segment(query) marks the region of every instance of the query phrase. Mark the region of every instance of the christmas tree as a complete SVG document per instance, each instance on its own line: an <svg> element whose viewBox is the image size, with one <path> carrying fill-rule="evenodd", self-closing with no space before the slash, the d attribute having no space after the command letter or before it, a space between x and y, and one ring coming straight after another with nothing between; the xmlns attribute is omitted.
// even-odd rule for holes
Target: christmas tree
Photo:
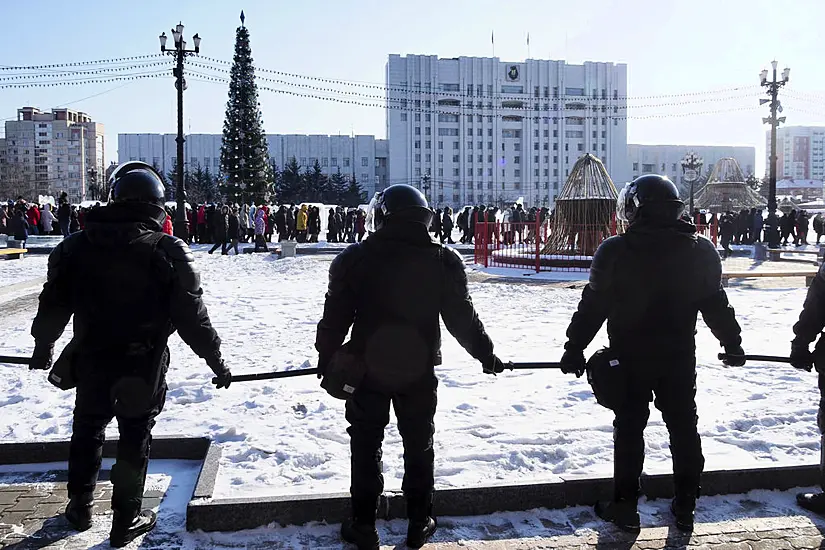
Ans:
<svg viewBox="0 0 825 550"><path fill-rule="evenodd" d="M271 192L271 172L268 156L268 149L263 127L262 114L259 109L257 88L256 84L248 30L244 25L243 12L241 16L242 25L237 28L234 61L230 75L229 95L224 126L221 153L221 167L225 180L222 190L228 202L243 202L254 201L256 205L268 202Z"/></svg>

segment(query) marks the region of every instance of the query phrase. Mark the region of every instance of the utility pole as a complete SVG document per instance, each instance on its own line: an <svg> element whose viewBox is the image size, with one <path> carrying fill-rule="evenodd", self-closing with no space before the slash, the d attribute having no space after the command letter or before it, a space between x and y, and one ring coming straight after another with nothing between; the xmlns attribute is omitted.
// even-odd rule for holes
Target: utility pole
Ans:
<svg viewBox="0 0 825 550"><path fill-rule="evenodd" d="M186 88L186 84L183 76L184 60L187 55L198 54L201 39L197 33L193 37L195 50L186 50L186 43L183 39L184 24L180 23L172 30L175 46L172 50L165 47L167 39L165 32L160 35L161 52L168 53L175 57L176 65L172 73L176 77L175 84L177 91L177 136L176 141L177 149L176 198L176 213L174 223L174 232L175 236L188 242L188 223L185 210L186 204L186 197L184 181L184 147L185 139L183 133L183 93Z"/></svg>
<svg viewBox="0 0 825 550"><path fill-rule="evenodd" d="M781 80L777 80L777 60L771 61L772 69L772 81L767 81L768 70L764 69L760 74L760 84L766 88L766 92L770 99L760 99L760 105L769 103L771 113L769 117L762 118L763 122L771 125L771 149L769 163L769 180L768 217L766 225L766 238L769 248L775 248L779 246L780 238L778 228L778 218L776 214L777 203L776 198L777 160L777 129L779 124L786 121L786 117L777 117L777 112L782 113L782 108L778 98L779 89L789 81L789 68L784 68Z"/></svg>

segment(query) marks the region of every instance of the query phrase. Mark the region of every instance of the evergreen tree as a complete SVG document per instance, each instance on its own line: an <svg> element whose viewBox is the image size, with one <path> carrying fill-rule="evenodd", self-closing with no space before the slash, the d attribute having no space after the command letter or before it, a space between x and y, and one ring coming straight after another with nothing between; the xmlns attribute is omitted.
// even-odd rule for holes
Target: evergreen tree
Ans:
<svg viewBox="0 0 825 550"><path fill-rule="evenodd" d="M273 192L272 201L278 204L283 204L283 201L281 200L282 182L282 174L274 160L271 163L272 185Z"/></svg>
<svg viewBox="0 0 825 550"><path fill-rule="evenodd" d="M290 204L300 202L303 198L305 191L304 177L296 160L293 156L286 165L280 175L280 187L279 192L281 204Z"/></svg>
<svg viewBox="0 0 825 550"><path fill-rule="evenodd" d="M348 179L346 193L341 197L340 204L347 207L356 207L366 201L366 193L357 180L354 175Z"/></svg>
<svg viewBox="0 0 825 550"><path fill-rule="evenodd" d="M229 96L225 118L221 151L221 170L226 177L223 192L229 202L247 202L251 199L257 204L268 201L272 192L271 184L272 180L268 158L268 149L263 128L262 114L258 107L258 95L247 28L243 24L236 30L236 39L234 61L230 74Z"/></svg>
<svg viewBox="0 0 825 550"><path fill-rule="evenodd" d="M165 176L161 173L162 178L165 189L165 201L172 201L176 200L177 167L177 159L175 159L172 167ZM184 183L188 182L188 174L184 167ZM186 188L189 189L188 185Z"/></svg>
<svg viewBox="0 0 825 550"><path fill-rule="evenodd" d="M338 171L331 176L329 180L329 190L327 198L325 200L326 203L335 204L342 204L343 199L346 197L349 184L347 178Z"/></svg>
<svg viewBox="0 0 825 550"><path fill-rule="evenodd" d="M313 166L307 170L304 176L306 187L306 194L303 200L307 202L315 203L322 202L327 194L327 185L328 181L327 177L323 174L319 161L316 159Z"/></svg>
<svg viewBox="0 0 825 550"><path fill-rule="evenodd" d="M204 199L204 203L211 203L216 201L219 197L219 189L218 176L211 174L208 165L203 174L204 179L202 184Z"/></svg>

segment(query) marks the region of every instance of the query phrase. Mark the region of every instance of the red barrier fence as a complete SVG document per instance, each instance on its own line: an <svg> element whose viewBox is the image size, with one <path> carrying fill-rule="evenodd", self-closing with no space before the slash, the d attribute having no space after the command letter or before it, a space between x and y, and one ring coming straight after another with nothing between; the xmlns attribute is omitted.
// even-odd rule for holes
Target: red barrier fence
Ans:
<svg viewBox="0 0 825 550"><path fill-rule="evenodd" d="M589 270L593 254L600 243L606 238L617 233L615 216L609 225L597 224L580 225L566 228L564 234L552 234L553 228L547 223L543 224L539 221L514 223L510 222L476 222L474 238L474 255L475 263L487 267L499 267L518 268L537 272L546 271L576 271L580 272ZM718 228L714 219L711 224L697 225L697 233L717 243Z"/></svg>

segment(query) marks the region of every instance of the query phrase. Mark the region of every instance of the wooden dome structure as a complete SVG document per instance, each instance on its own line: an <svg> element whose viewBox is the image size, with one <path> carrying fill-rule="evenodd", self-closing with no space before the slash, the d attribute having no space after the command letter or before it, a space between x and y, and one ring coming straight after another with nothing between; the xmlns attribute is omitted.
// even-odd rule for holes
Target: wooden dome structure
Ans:
<svg viewBox="0 0 825 550"><path fill-rule="evenodd" d="M602 241L611 234L611 227L618 194L615 185L600 159L588 152L577 160L560 194L556 199L556 206L553 216L548 219L549 227L548 240L541 254L579 255L591 256Z"/></svg>
<svg viewBox="0 0 825 550"><path fill-rule="evenodd" d="M730 211L738 212L744 209L759 208L764 208L767 202L761 195L745 183L745 177L738 163L734 158L721 158L714 166L707 183L694 196L694 204L696 208L703 209L711 213L718 213Z"/></svg>

